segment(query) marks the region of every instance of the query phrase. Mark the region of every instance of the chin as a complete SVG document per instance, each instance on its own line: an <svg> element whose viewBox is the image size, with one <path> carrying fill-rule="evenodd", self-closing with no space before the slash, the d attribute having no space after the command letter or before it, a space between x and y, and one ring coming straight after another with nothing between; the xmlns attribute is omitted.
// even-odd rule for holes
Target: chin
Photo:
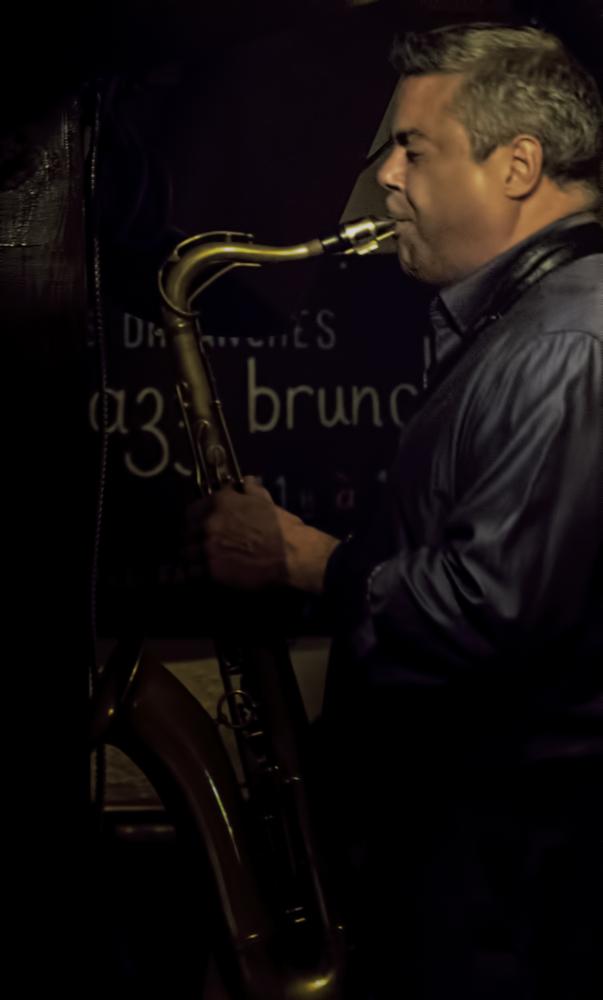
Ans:
<svg viewBox="0 0 603 1000"><path fill-rule="evenodd" d="M417 277L417 263L416 258L407 244L402 244L398 241L398 260L402 271L406 274L412 277Z"/></svg>
<svg viewBox="0 0 603 1000"><path fill-rule="evenodd" d="M419 260L414 259L412 260L407 257L403 257L399 254L399 262L403 273L417 281L431 285L440 286L449 283L452 279L447 279L442 276L440 271Z"/></svg>
<svg viewBox="0 0 603 1000"><path fill-rule="evenodd" d="M441 284L439 275L440 269L435 261L431 261L422 256L417 246L408 241L401 242L399 239L398 244L398 258L401 269L405 274L414 279L429 284Z"/></svg>
<svg viewBox="0 0 603 1000"><path fill-rule="evenodd" d="M444 287L454 283L471 273L471 269L459 267L458 263L453 264L449 261L423 256L407 244L398 248L398 257L401 268L405 274L422 283L438 287Z"/></svg>

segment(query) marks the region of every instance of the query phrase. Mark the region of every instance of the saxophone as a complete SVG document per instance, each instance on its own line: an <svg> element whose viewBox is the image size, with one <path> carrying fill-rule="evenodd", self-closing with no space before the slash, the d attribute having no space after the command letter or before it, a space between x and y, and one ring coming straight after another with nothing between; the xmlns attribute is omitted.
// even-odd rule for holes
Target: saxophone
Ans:
<svg viewBox="0 0 603 1000"><path fill-rule="evenodd" d="M307 732L305 712L284 637L279 637L249 597L232 614L233 594L228 594L229 621L217 626L214 641L224 689L215 721L182 684L137 641L120 642L109 659L93 697L92 743L115 745L135 762L155 787L180 836L193 838L206 862L216 903L216 925L222 933L215 957L231 995L242 1000L335 1000L342 997L345 956L344 930L334 910L318 848L304 776L304 750ZM166 334L174 360L177 395L194 463L195 479L201 495L206 497L228 484L244 491L244 482L232 443L211 366L203 346L193 301L215 280L235 267L304 260L325 253L366 255L394 233L392 221L368 218L342 225L335 235L292 246L277 247L257 245L249 234L208 233L186 239L175 248L158 273ZM234 730L244 780L241 786L219 733L218 724Z"/></svg>

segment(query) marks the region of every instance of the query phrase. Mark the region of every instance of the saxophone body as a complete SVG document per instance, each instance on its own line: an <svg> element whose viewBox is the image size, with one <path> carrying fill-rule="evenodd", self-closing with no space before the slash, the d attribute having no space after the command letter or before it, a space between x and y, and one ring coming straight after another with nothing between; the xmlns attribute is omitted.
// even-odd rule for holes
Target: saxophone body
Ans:
<svg viewBox="0 0 603 1000"><path fill-rule="evenodd" d="M154 785L179 834L195 841L206 862L226 943L226 965L220 969L234 1000L337 1000L342 997L345 962L344 932L333 906L317 843L304 776L308 722L284 637L277 634L274 621L250 597L241 602L227 594L228 616L219 615L214 641L224 689L215 721L175 677L136 642L119 644L107 663L93 697L92 744L114 744L135 762ZM204 234L177 245L158 275L166 334L174 362L176 389L193 458L197 487L204 497L227 485L245 489L211 367L200 336L193 301L212 281L234 267L303 260L324 253L368 253L394 232L391 221L367 219L343 226L336 235L289 247L267 247L239 234ZM240 784L218 730L220 723L234 730L244 781Z"/></svg>

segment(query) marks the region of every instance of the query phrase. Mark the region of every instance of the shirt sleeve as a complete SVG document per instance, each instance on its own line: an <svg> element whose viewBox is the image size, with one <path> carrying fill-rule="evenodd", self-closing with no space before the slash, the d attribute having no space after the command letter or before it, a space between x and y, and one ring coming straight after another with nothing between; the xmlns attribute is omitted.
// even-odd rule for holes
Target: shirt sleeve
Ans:
<svg viewBox="0 0 603 1000"><path fill-rule="evenodd" d="M341 626L360 628L367 643L380 643L390 650L412 648L417 661L465 665L553 645L578 629L592 595L597 562L601 557L603 522L603 372L601 343L592 335L572 331L538 336L517 345L512 357L482 385L468 405L456 461L455 481L440 543L404 550L383 560L372 558L370 539L354 539L340 546L331 557L325 580L328 600Z"/></svg>

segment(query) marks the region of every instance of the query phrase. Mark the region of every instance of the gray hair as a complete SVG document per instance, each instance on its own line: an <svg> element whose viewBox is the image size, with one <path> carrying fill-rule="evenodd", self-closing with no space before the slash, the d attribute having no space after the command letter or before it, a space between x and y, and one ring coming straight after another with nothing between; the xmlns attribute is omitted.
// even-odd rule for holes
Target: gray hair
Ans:
<svg viewBox="0 0 603 1000"><path fill-rule="evenodd" d="M543 150L543 172L561 186L571 181L585 184L600 196L602 188L601 160L603 153L603 107L597 85L592 77L570 54L558 37L532 27L510 27L475 23L449 26L422 33L410 32L395 43L391 59L402 77L439 73L463 73L465 77L455 96L451 109L468 133L473 156L478 163L484 161L496 147L508 143L518 134L527 133L539 139Z"/></svg>

